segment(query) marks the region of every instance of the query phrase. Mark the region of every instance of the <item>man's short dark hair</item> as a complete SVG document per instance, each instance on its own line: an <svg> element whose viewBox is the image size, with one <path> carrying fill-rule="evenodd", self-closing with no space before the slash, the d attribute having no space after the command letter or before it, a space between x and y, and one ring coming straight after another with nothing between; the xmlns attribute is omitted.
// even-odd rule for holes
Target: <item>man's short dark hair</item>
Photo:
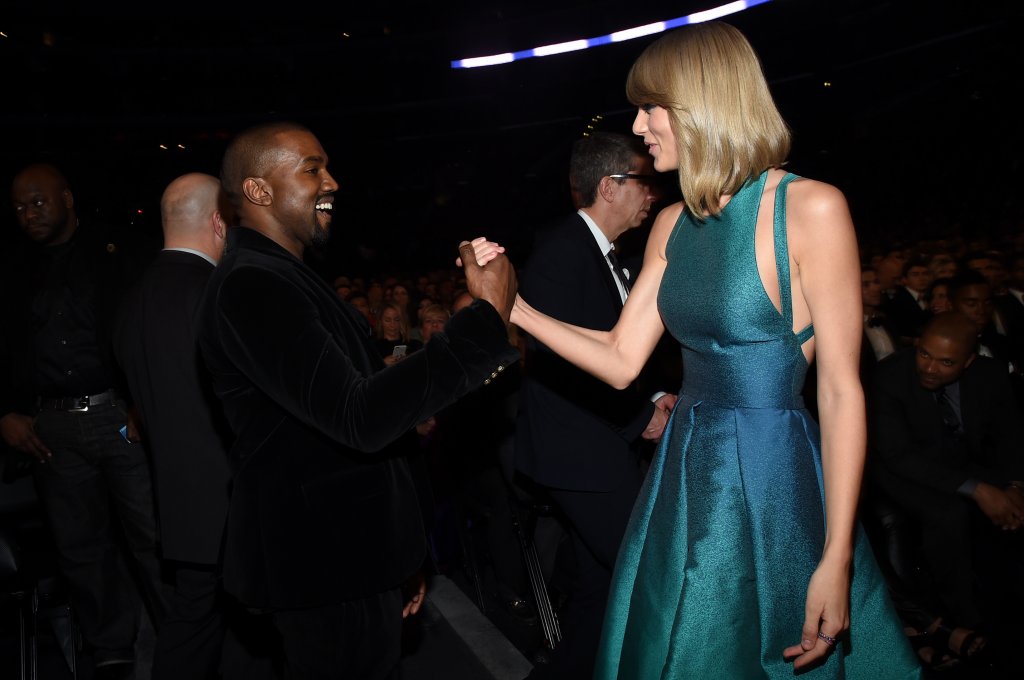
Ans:
<svg viewBox="0 0 1024 680"><path fill-rule="evenodd" d="M570 162L570 182L572 190L579 196L580 207L590 207L596 199L598 187L602 178L611 174L626 173L631 170L637 156L643 154L643 150L637 138L617 133L605 132L595 132L576 141L573 146Z"/></svg>
<svg viewBox="0 0 1024 680"><path fill-rule="evenodd" d="M974 285L983 285L988 286L990 282L979 272L972 269L964 269L951 278L948 287L948 297L953 301L963 288Z"/></svg>
<svg viewBox="0 0 1024 680"><path fill-rule="evenodd" d="M247 177L261 177L265 175L274 159L276 148L273 143L273 137L281 133L295 131L309 132L308 128L295 122L284 121L261 124L251 127L236 135L225 152L221 168L221 182L225 192L237 210L242 204L242 184Z"/></svg>
<svg viewBox="0 0 1024 680"><path fill-rule="evenodd" d="M928 263L926 259L920 256L916 256L908 259L903 265L901 273L904 278L908 275L911 268L918 267L928 269Z"/></svg>

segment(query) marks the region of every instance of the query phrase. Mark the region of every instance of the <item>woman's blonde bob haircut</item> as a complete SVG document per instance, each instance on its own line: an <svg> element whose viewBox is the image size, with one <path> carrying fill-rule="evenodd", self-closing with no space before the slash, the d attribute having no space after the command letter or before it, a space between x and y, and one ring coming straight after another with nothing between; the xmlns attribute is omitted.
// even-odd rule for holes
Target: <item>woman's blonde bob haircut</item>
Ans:
<svg viewBox="0 0 1024 680"><path fill-rule="evenodd" d="M771 96L759 59L744 35L731 25L720 22L706 22L678 29L667 34L646 48L631 68L626 85L627 99L639 106L655 104L667 110L676 141L679 161L679 183L686 206L697 219L720 213L720 197L734 194L747 182L769 168L781 166L787 158L791 141L790 132Z"/></svg>

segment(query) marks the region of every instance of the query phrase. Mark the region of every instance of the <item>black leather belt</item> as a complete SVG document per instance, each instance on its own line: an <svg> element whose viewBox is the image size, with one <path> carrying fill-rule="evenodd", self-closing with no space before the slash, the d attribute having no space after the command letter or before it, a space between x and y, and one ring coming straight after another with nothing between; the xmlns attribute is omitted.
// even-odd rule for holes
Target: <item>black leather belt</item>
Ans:
<svg viewBox="0 0 1024 680"><path fill-rule="evenodd" d="M83 412L88 411L90 406L96 406L111 402L117 399L118 395L115 390L110 389L99 394L76 397L40 398L38 405L39 410L52 410L76 412Z"/></svg>

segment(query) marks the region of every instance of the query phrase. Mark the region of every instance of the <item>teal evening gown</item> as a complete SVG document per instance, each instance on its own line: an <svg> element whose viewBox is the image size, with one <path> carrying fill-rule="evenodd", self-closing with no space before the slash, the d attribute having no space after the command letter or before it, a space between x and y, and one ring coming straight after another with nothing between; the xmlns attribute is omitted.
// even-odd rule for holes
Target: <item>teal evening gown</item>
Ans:
<svg viewBox="0 0 1024 680"><path fill-rule="evenodd" d="M684 211L666 246L667 265L657 301L666 327L682 345L684 374L681 394L635 506L615 568L595 678L638 680L792 678L795 673L781 652L801 639L807 583L823 551L825 529L819 431L799 396L808 367L800 345L814 334L810 327L794 335L785 221L785 187L794 176L787 173L776 195L774 235L782 314L772 304L760 280L755 259L755 220L768 173L746 184L730 201L720 216L698 223ZM919 664L904 634L863 531L858 526L851 592L851 627L821 667L795 677L878 680L920 677Z"/></svg>

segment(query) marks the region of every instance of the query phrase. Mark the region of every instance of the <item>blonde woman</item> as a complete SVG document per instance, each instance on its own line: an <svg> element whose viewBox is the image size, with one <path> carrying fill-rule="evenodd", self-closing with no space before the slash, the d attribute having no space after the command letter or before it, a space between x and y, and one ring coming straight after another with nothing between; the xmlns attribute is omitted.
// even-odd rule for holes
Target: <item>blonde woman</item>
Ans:
<svg viewBox="0 0 1024 680"><path fill-rule="evenodd" d="M598 678L791 678L796 669L807 678L915 678L920 672L855 515L866 447L864 400L857 373L861 327L858 250L845 198L835 187L784 172L791 136L772 99L757 56L743 34L727 24L712 21L671 32L648 47L631 69L626 95L640 107L632 130L644 138L658 171L678 171L684 201L661 211L649 238L644 264L617 326L605 333L560 324L518 300L511 320L568 359L614 386L626 386L637 376L666 327L682 345L685 384L634 510L617 562L598 661ZM807 366L816 359L821 430L802 405L800 392ZM484 243L476 251L486 259L492 246Z"/></svg>
<svg viewBox="0 0 1024 680"><path fill-rule="evenodd" d="M404 358L408 354L421 348L423 343L410 337L409 328L405 313L396 302L383 302L377 316L377 322L374 329L375 337L375 343L386 366L390 366Z"/></svg>

